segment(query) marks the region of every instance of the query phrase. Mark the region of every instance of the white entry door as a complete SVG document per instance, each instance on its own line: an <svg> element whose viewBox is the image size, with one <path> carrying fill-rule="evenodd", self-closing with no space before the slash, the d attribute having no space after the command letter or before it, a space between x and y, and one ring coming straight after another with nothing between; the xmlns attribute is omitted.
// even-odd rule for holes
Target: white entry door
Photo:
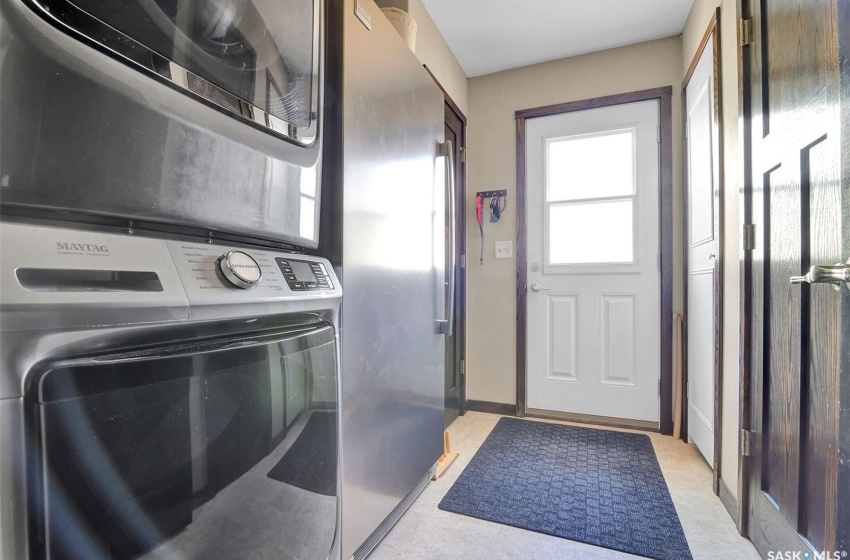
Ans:
<svg viewBox="0 0 850 560"><path fill-rule="evenodd" d="M718 215L715 211L715 198L719 192L717 167L719 163L714 156L718 141L714 111L713 50L713 37L710 37L685 90L687 106L686 137L687 157L687 283L688 299L685 319L687 327L688 415L688 436L712 466L714 458L715 351L715 301L717 242L716 236Z"/></svg>
<svg viewBox="0 0 850 560"><path fill-rule="evenodd" d="M651 422L659 422L660 338L659 204L659 102L647 101L528 119L526 133L527 175L527 285L527 389L528 408Z"/></svg>

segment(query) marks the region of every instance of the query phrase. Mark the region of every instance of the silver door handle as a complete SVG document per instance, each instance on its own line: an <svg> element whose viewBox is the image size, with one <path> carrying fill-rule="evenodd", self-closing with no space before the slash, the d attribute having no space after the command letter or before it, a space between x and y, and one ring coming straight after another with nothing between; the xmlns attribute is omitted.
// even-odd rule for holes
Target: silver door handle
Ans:
<svg viewBox="0 0 850 560"><path fill-rule="evenodd" d="M805 276L792 276L790 280L792 284L798 284L807 283L811 284L818 283L829 283L840 288L840 282L850 282L850 263L846 264L826 265L813 265Z"/></svg>
<svg viewBox="0 0 850 560"><path fill-rule="evenodd" d="M449 269L449 277L447 299L446 324L445 328L441 329L441 333L449 336L453 336L455 311L456 270L457 266L456 251L456 228L457 216L455 200L456 196L456 191L454 167L454 157L453 144L451 140L447 140L439 146L438 156L447 158L446 167L446 183L447 191L446 195L449 209Z"/></svg>
<svg viewBox="0 0 850 560"><path fill-rule="evenodd" d="M545 286L537 282L531 284L530 289L534 292L548 291L551 289L547 286Z"/></svg>

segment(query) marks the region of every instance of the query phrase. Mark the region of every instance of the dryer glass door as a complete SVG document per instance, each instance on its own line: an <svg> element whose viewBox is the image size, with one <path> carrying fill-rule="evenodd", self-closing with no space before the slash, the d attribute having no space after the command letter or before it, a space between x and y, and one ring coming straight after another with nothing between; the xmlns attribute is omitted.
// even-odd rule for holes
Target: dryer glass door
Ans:
<svg viewBox="0 0 850 560"><path fill-rule="evenodd" d="M30 494L40 514L30 530L34 557L70 559L253 558L327 559L336 532L337 488L336 354L333 327L323 324L284 331L63 361L49 365L37 378L27 399L38 452L37 468L30 473Z"/></svg>
<svg viewBox="0 0 850 560"><path fill-rule="evenodd" d="M316 0L35 0L63 23L120 55L161 74L176 84L261 125L273 129L298 142L311 141L315 136L319 63L319 8Z"/></svg>

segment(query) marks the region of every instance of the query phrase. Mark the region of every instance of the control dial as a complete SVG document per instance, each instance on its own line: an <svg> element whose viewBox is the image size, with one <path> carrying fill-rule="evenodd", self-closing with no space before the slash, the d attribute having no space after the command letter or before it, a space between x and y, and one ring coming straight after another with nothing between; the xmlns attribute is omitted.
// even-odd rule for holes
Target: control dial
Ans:
<svg viewBox="0 0 850 560"><path fill-rule="evenodd" d="M239 288L246 289L252 289L258 285L262 277L262 273L259 265L253 257L242 251L232 250L219 257L218 264L221 272L230 283Z"/></svg>

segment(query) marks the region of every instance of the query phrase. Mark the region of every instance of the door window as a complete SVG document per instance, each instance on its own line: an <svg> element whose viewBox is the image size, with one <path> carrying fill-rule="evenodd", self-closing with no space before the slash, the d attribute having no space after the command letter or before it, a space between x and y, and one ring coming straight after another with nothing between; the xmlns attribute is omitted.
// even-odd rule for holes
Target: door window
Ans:
<svg viewBox="0 0 850 560"><path fill-rule="evenodd" d="M630 264L634 262L634 215L636 200L635 130L630 128L567 137L547 139L545 152L546 178L547 265L571 265Z"/></svg>

